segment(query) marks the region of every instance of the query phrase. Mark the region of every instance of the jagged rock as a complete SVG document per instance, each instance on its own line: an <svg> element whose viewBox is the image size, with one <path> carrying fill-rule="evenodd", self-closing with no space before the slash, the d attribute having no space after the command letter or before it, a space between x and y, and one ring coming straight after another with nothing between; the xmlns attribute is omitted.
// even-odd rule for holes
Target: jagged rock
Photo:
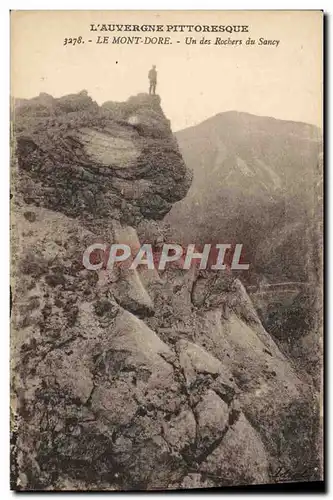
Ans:
<svg viewBox="0 0 333 500"><path fill-rule="evenodd" d="M198 444L198 452L203 451L219 439L221 435L227 427L229 422L229 410L228 406L213 390L209 390L201 399L195 408L195 412L197 416L198 428L198 434L200 441Z"/></svg>
<svg viewBox="0 0 333 500"><path fill-rule="evenodd" d="M226 380L230 379L221 363L204 349L197 345L182 339L178 344L179 356L180 362L184 370L185 376L188 384L192 383L198 373L209 374L216 377L219 375L224 375Z"/></svg>
<svg viewBox="0 0 333 500"><path fill-rule="evenodd" d="M291 468L290 463L294 460L296 445L298 448L297 457L306 452L307 442L299 443L298 431L296 427L288 436L290 446L281 448L277 436L283 432L283 422L293 419L293 410L290 414L290 405L295 404L305 408L299 415L299 424L309 429L309 416L313 410L314 403L311 389L307 383L299 378L288 361L272 342L267 333L261 328L259 332L233 313L228 320L224 319L219 310L206 312L200 319L198 342L204 339L206 348L220 359L225 369L230 371L232 379L241 391L239 397L243 411L250 421L260 433L266 447L273 456L279 456L279 460L287 468ZM308 418L305 409L308 408Z"/></svg>
<svg viewBox="0 0 333 500"><path fill-rule="evenodd" d="M230 271L226 271L222 273L218 271L213 272L204 271L200 271L198 276L193 284L191 297L194 306L199 307L204 307L209 309L223 307L224 304L228 302L230 292L231 292L233 284L235 280Z"/></svg>
<svg viewBox="0 0 333 500"><path fill-rule="evenodd" d="M153 303L146 290L142 282L139 274L137 270L130 270L120 269L119 278L113 290L114 296L119 304L126 309L140 316L148 316L154 314L154 310Z"/></svg>
<svg viewBox="0 0 333 500"><path fill-rule="evenodd" d="M89 271L81 264L84 250L94 242L129 244L135 250L141 245L135 228L149 218L160 220L175 202L185 196L191 180L157 96L138 95L124 103L105 103L101 108L85 92L58 99L46 95L18 103L14 124L17 135L17 163L13 170L14 183L13 254L12 408L16 435L13 456L13 483L20 490L98 490L189 488L269 481L268 466L298 469L300 457L291 452L299 434L293 423L296 417L302 425L307 423L308 394L289 362L265 331L242 284L229 275L214 276L193 270L170 269L163 273L139 268L135 271L120 268ZM304 426L303 442L311 450L312 434Z"/></svg>
<svg viewBox="0 0 333 500"><path fill-rule="evenodd" d="M209 479L203 478L201 474L195 473L190 473L184 478L180 484L181 485L174 485L175 489L187 489L204 488L208 488L216 486L216 485L213 481Z"/></svg>
<svg viewBox="0 0 333 500"><path fill-rule="evenodd" d="M21 170L16 188L26 202L60 211L72 217L78 217L83 221L99 218L116 218L135 226L144 218L160 219L171 209L172 203L184 197L191 183L191 174L185 166L158 99L144 94L132 98L123 105L121 117L106 105L100 108L85 93L49 100L46 108L39 98L19 105L16 110L14 126L17 132L17 151L18 163ZM36 113L36 106L42 106L43 112L41 116ZM135 115L139 119L134 123L130 118Z"/></svg>
<svg viewBox="0 0 333 500"><path fill-rule="evenodd" d="M263 445L259 436L256 432L246 420L242 414L237 422L229 429L220 445L208 456L206 461L200 467L200 471L219 481L220 485L225 486L235 484L264 484L269 481L268 464L267 455Z"/></svg>
<svg viewBox="0 0 333 500"><path fill-rule="evenodd" d="M166 440L172 448L178 451L181 451L188 448L193 445L196 438L196 421L193 414L192 410L183 410L176 416L169 421L163 424L163 435Z"/></svg>

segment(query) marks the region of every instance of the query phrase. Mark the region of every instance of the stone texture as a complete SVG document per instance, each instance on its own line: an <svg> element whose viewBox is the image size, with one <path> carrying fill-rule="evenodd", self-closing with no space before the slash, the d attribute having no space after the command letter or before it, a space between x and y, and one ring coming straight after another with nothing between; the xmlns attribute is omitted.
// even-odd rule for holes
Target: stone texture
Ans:
<svg viewBox="0 0 333 500"><path fill-rule="evenodd" d="M12 293L12 486L19 490L138 490L210 487L234 484L272 482L280 478L295 479L314 466L311 453L315 437L308 428L313 421L311 391L264 330L242 285L229 274L218 275L172 268L164 272L120 269L89 271L82 266L83 251L94 242L125 243L136 249L140 243L136 228L150 219L160 220L176 201L184 197L191 182L191 175L185 166L157 96L138 95L123 103L105 103L101 108L83 92L57 99L47 95L18 102L14 124L17 137L17 145L13 168L14 206L12 246L13 262Z"/></svg>
<svg viewBox="0 0 333 500"><path fill-rule="evenodd" d="M17 156L20 174L16 188L27 203L61 211L70 217L78 217L85 222L101 217L115 218L134 225L144 218L162 218L171 208L173 203L185 195L191 183L191 174L185 166L168 123L164 116L158 96L153 98L144 94L133 97L122 106L121 113L115 113L106 105L100 108L86 95L82 94L76 103L73 95L70 99L70 105L63 106L61 99L50 99L47 105L37 99L20 104L15 111L15 126L17 142ZM135 113L139 122L134 124L129 118Z"/></svg>
<svg viewBox="0 0 333 500"><path fill-rule="evenodd" d="M213 452L201 466L200 470L209 476L217 478L222 486L237 484L264 484L269 482L268 465L266 453L260 438L246 420L242 414L238 421L227 432L222 442Z"/></svg>

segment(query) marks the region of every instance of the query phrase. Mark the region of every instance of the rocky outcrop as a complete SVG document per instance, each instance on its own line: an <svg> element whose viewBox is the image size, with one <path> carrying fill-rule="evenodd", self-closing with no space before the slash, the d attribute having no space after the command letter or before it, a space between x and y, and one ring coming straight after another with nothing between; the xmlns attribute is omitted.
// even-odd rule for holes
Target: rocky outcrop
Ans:
<svg viewBox="0 0 333 500"><path fill-rule="evenodd" d="M191 488L260 483L315 477L319 466L312 450L318 440L310 386L302 380L262 326L243 286L231 274L171 268L162 273L139 268L135 271L121 269L89 271L81 265L84 249L96 241L129 243L135 248L140 243L135 228L150 219L160 220L175 202L185 196L191 180L157 96L138 95L123 103L106 103L100 108L85 93L56 99L45 95L17 104L14 123L18 140L13 168L14 204L12 248L13 259L12 400L12 485L19 490L131 490Z"/></svg>
<svg viewBox="0 0 333 500"><path fill-rule="evenodd" d="M45 105L45 98L36 101L32 100L22 104L16 109L14 118L20 174L18 189L26 203L60 211L71 217L77 217L82 220L113 219L135 225L144 218L161 219L171 208L173 203L184 197L191 183L191 175L184 163L161 107L159 97L142 94L129 100L120 107L107 103L100 108L90 97L82 93L78 96L54 99L50 96Z"/></svg>

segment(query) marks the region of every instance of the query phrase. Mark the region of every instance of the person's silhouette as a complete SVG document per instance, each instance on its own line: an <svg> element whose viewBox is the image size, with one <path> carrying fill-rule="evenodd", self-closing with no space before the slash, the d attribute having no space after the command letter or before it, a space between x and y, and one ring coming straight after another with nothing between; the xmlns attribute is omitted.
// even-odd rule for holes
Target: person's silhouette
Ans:
<svg viewBox="0 0 333 500"><path fill-rule="evenodd" d="M156 67L157 66L153 65L148 74L149 84L149 94L155 95L157 82L157 74Z"/></svg>

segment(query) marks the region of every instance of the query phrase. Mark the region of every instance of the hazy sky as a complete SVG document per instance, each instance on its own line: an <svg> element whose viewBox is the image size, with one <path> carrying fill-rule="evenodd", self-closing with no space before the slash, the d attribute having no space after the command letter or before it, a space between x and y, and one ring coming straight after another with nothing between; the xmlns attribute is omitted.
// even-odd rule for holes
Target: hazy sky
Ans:
<svg viewBox="0 0 333 500"><path fill-rule="evenodd" d="M108 100L122 101L139 92L147 92L148 86L147 73L152 64L156 64L158 72L157 93L161 96L163 108L172 125L173 131L196 124L217 113L232 110L245 111L255 114L322 125L322 13L318 11L217 11L134 12L96 11L23 11L12 13L12 96L29 98L46 91L56 97L86 89L91 97L100 104ZM90 32L90 23L105 24L249 25L249 33L198 33ZM105 36L171 36L171 45L137 45L95 44L98 35ZM243 45L202 45L198 43L204 35L206 39L242 39ZM280 41L278 46L245 45L248 36L257 41L261 38ZM64 39L82 35L85 44L63 46ZM197 41L196 45L185 45L184 40L192 35Z"/></svg>

